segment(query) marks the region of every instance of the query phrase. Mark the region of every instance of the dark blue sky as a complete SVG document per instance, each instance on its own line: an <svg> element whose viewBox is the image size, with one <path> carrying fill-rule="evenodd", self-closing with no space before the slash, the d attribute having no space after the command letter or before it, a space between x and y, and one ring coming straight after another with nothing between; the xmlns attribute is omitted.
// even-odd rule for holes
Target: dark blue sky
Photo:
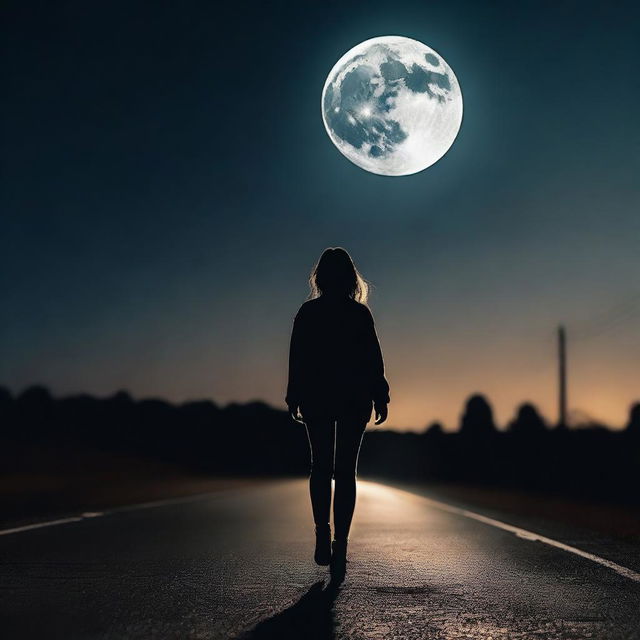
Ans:
<svg viewBox="0 0 640 640"><path fill-rule="evenodd" d="M38 381L61 393L84 391L106 394L118 389L173 399L210 397L220 402L261 398L281 405L286 374L286 354L291 318L306 295L306 274L325 245L344 245L376 288L371 302L384 348L392 390L391 425L417 428L436 418L454 427L463 399L474 390L488 393L503 424L520 400L531 399L554 419L553 332L559 320L568 323L571 361L570 406L620 425L631 401L639 396L640 166L638 7L635 3L541 2L448 2L161 3L79 2L5 4L2 15L2 315L0 381L15 391ZM370 36L400 34L426 42L447 60L461 83L465 112L461 132L448 154L437 164L414 177L390 178L369 174L348 162L334 147L323 129L319 101L326 74L345 51Z"/></svg>

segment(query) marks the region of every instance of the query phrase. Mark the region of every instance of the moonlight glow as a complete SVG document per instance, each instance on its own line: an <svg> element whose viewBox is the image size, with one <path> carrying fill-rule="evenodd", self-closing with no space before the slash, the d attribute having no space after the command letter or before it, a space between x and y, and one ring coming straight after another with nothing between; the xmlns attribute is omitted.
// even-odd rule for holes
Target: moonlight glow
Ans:
<svg viewBox="0 0 640 640"><path fill-rule="evenodd" d="M431 166L446 153L457 136L462 120L462 96L456 76L443 58L435 51L418 41L399 36L385 36L364 41L346 53L335 65L327 77L322 94L322 114L327 133L340 152L359 167L376 174L396 176L413 174Z"/></svg>

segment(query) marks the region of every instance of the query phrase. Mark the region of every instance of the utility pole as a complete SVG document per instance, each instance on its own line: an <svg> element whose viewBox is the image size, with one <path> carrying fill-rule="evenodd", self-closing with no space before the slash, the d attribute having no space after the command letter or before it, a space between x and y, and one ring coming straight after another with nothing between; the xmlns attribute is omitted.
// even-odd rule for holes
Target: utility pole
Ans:
<svg viewBox="0 0 640 640"><path fill-rule="evenodd" d="M566 334L564 326L560 325L558 328L558 358L559 388L558 405L559 411L558 428L563 429L567 427L567 387L566 376L567 372L566 367Z"/></svg>

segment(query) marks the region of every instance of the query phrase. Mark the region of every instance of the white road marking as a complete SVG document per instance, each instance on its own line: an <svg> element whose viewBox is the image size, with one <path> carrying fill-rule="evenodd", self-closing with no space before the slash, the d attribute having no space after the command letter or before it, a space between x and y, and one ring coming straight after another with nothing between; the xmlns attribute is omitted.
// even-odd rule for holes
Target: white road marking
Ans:
<svg viewBox="0 0 640 640"><path fill-rule="evenodd" d="M511 533L524 540L532 542L540 542L589 560L614 571L620 575L633 581L640 582L640 573L596 555L539 534L509 524L489 517L402 489L376 483L369 484L377 484L384 489L404 492L414 498L418 498L426 502L436 509L468 518ZM196 495L154 501L119 507L103 512L86 512L79 516L65 518L26 525L8 529L0 530L0 536L19 533L36 529L93 519L116 513L159 507L175 504L198 501L227 492L214 492L195 494Z"/></svg>
<svg viewBox="0 0 640 640"><path fill-rule="evenodd" d="M139 503L117 507L105 513L111 513L132 511L165 506L182 503L194 502L209 498L222 493L228 493L228 491L214 491L205 493L195 494L190 496L186 496Z"/></svg>
<svg viewBox="0 0 640 640"><path fill-rule="evenodd" d="M418 495L436 509L475 520L511 533L524 540L532 542L540 542L584 558L608 568L633 581L640 582L640 573L601 557L534 532L529 531L466 509L461 508L424 496ZM396 489L404 492L416 497L414 493L400 489Z"/></svg>
<svg viewBox="0 0 640 640"><path fill-rule="evenodd" d="M37 523L6 529L0 531L0 535L8 535L31 530L63 524L80 521L85 518L78 516L76 517L72 517Z"/></svg>
<svg viewBox="0 0 640 640"><path fill-rule="evenodd" d="M193 495L134 504L117 507L104 511L88 511L76 516L41 522L0 530L0 536L9 535L37 529L82 521L88 519L94 519L122 512L132 511L160 507L175 504L192 502L210 498L218 494L229 492L213 491L210 492Z"/></svg>

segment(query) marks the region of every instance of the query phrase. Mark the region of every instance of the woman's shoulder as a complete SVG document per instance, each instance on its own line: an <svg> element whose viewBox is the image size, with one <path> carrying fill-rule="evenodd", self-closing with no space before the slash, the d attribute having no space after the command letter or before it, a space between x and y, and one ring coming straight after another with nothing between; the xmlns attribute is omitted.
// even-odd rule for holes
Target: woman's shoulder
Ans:
<svg viewBox="0 0 640 640"><path fill-rule="evenodd" d="M372 316L369 306L361 302L351 299L350 302L355 312L365 317L370 317Z"/></svg>
<svg viewBox="0 0 640 640"><path fill-rule="evenodd" d="M297 317L313 316L317 313L321 315L327 311L336 312L336 305L323 304L322 297L306 300L298 310ZM353 299L349 299L338 305L337 310L342 313L346 312L361 319L371 319L372 315L368 306Z"/></svg>
<svg viewBox="0 0 640 640"><path fill-rule="evenodd" d="M367 305L350 298L348 306L348 312L355 323L365 325L373 322L373 317L371 311Z"/></svg>
<svg viewBox="0 0 640 640"><path fill-rule="evenodd" d="M306 316L313 313L316 308L317 308L318 304L318 299L311 299L304 302L300 307L296 315L297 317L301 317Z"/></svg>

